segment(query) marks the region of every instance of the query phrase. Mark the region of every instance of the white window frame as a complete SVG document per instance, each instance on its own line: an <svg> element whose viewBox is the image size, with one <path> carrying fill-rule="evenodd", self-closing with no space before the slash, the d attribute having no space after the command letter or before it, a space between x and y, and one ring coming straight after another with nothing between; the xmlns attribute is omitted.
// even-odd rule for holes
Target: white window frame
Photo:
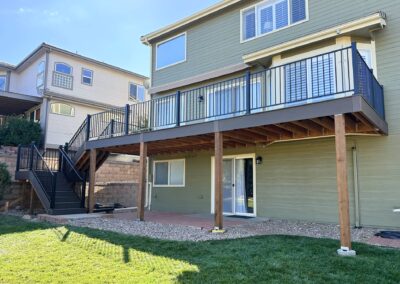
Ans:
<svg viewBox="0 0 400 284"><path fill-rule="evenodd" d="M38 72L36 78L36 87L38 92L44 89L45 74L46 66L46 62L43 60L39 62L38 67ZM39 68L41 65L42 63L44 66L43 71L40 71ZM38 85L38 83L40 76L42 79L42 84Z"/></svg>
<svg viewBox="0 0 400 284"><path fill-rule="evenodd" d="M56 73L68 76L72 76L73 74L73 67L70 65L64 62L55 62L54 65L54 72L56 72ZM71 72L68 74L61 72L57 71L57 68L56 68L58 64L62 64L68 66L70 68Z"/></svg>
<svg viewBox="0 0 400 284"><path fill-rule="evenodd" d="M183 63L187 61L187 32L184 32L182 33L157 43L156 45L155 52L155 71L163 70L164 69L173 66ZM162 67L158 68L158 46L162 44L177 38L181 37L183 34L185 37L185 47L184 60L179 61Z"/></svg>
<svg viewBox="0 0 400 284"><path fill-rule="evenodd" d="M7 75L5 74L1 74L0 77L2 77L3 78L4 76L4 90L2 89L0 89L1 92L5 92L7 89Z"/></svg>
<svg viewBox="0 0 400 284"><path fill-rule="evenodd" d="M138 87L136 88L142 87L144 91L144 98L143 103L145 100L146 102L146 90L144 86L144 85L139 84L134 82L129 82L128 87L128 99L131 101L138 102L142 102L142 101L137 98L132 97L130 91L131 93L131 85L135 85Z"/></svg>
<svg viewBox="0 0 400 284"><path fill-rule="evenodd" d="M261 34L260 19L260 12L262 8L272 5L273 7L276 3L284 1L282 0L266 0L261 2L247 7L240 10L240 43L245 43L276 32L301 24L309 20L309 1L305 0L305 7L306 11L305 12L306 16L304 20L299 21L295 23L292 23L291 10L291 0L288 0L288 25L279 29L275 29L276 22L275 21L275 6L273 9L273 15L274 19L273 23L274 29L269 32ZM244 39L244 35L243 30L244 26L243 15L246 11L255 8L256 22L256 36L248 39Z"/></svg>
<svg viewBox="0 0 400 284"><path fill-rule="evenodd" d="M257 215L257 179L256 175L257 171L256 167L258 166L256 162L256 154L254 153L248 153L250 154L231 155L223 156L223 160L226 159L253 159L253 196L254 200L253 207L253 213L234 213L238 216L245 216L256 217ZM211 159L211 214L215 214L215 156L212 156ZM227 214L223 211L223 215L228 216L233 215L231 214Z"/></svg>
<svg viewBox="0 0 400 284"><path fill-rule="evenodd" d="M93 84L93 80L94 74L93 70L85 68L82 68L81 73L81 82L83 85L92 86ZM91 77L86 76L84 75L84 71L88 71L91 72ZM85 83L83 79L85 78L90 78L91 82L89 83Z"/></svg>
<svg viewBox="0 0 400 284"><path fill-rule="evenodd" d="M64 116L69 117L75 117L75 107L71 106L71 105L60 102L55 102L50 104L50 111L52 114ZM61 104L68 106L72 109L72 114L70 115L54 112L52 109L52 105L56 105L57 104L63 105Z"/></svg>
<svg viewBox="0 0 400 284"><path fill-rule="evenodd" d="M186 179L185 180L186 174L186 159L170 159L168 160L157 160L153 161L153 185L154 187L177 188L181 188L185 187L185 183ZM171 185L170 182L170 178L171 162L173 162L174 161L183 161L183 184L181 185ZM156 164L159 163L168 163L168 184L166 185L160 185L156 184Z"/></svg>

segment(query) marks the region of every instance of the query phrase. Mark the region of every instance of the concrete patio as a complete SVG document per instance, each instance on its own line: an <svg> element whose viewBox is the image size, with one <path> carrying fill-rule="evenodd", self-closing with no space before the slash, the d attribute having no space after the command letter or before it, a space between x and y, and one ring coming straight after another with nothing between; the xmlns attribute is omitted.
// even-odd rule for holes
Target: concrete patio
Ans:
<svg viewBox="0 0 400 284"><path fill-rule="evenodd" d="M254 236L267 235L283 235L304 236L318 238L340 239L340 227L336 224L327 224L303 221L260 218L248 218L224 216L224 223L225 233L219 234L211 233L210 230L213 229L214 216L205 214L182 214L174 212L162 212L150 211L145 212L146 222L137 221L137 215L135 210L127 209L122 209L110 214L103 213L64 215L57 216L42 214L37 216L37 219L63 225L69 225L99 229L127 234L168 240L189 241L201 241L242 238ZM366 243L381 246L400 248L400 240L392 240L374 236L378 232L383 228L366 228L354 229L354 227L351 231L353 241Z"/></svg>

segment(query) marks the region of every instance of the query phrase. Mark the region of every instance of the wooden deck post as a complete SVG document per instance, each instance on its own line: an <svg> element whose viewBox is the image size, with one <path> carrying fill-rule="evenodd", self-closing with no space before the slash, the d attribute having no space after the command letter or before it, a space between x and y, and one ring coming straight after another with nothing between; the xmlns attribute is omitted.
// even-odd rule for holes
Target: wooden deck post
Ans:
<svg viewBox="0 0 400 284"><path fill-rule="evenodd" d="M145 203L146 181L146 170L147 148L147 144L141 141L140 146L140 154L139 175L139 184L137 194L137 219L140 221L144 221L144 207Z"/></svg>
<svg viewBox="0 0 400 284"><path fill-rule="evenodd" d="M215 202L214 219L215 229L223 229L223 203L222 201L223 197L222 193L223 187L223 134L220 132L215 132L215 170L214 174L215 182L214 189L215 187L215 196L214 200Z"/></svg>
<svg viewBox="0 0 400 284"><path fill-rule="evenodd" d="M89 159L90 159L89 174L89 182L88 201L88 212L93 214L95 201L94 195L95 183L96 165L97 153L96 149L91 149Z"/></svg>
<svg viewBox="0 0 400 284"><path fill-rule="evenodd" d="M338 196L339 220L340 227L341 245L342 249L346 249L351 250L351 237L350 228L349 205L348 183L347 176L347 160L345 128L345 118L343 114L335 115L335 135L336 157L337 179Z"/></svg>

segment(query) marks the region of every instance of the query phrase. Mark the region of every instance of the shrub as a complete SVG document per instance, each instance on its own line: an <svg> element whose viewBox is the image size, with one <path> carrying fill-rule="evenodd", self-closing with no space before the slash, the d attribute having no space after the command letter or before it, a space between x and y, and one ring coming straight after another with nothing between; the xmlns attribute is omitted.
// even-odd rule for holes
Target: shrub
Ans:
<svg viewBox="0 0 400 284"><path fill-rule="evenodd" d="M2 199L5 192L8 188L11 183L11 177L9 171L8 173L8 168L6 164L4 163L0 163L0 200Z"/></svg>
<svg viewBox="0 0 400 284"><path fill-rule="evenodd" d="M40 142L41 136L41 129L39 124L22 118L14 117L9 117L4 125L0 126L0 145L11 146L16 146L20 144L28 144L34 141L36 142Z"/></svg>

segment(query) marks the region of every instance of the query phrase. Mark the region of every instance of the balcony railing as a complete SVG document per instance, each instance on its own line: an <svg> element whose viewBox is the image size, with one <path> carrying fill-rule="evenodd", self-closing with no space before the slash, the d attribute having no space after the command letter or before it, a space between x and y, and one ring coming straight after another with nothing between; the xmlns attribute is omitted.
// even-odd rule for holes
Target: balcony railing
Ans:
<svg viewBox="0 0 400 284"><path fill-rule="evenodd" d="M53 71L53 74L52 85L56 87L72 90L73 88L73 76Z"/></svg>
<svg viewBox="0 0 400 284"><path fill-rule="evenodd" d="M164 96L140 103L107 111L89 116L84 124L75 135L75 139L70 142L75 147L84 144L82 137L86 140L101 139L162 129L239 116L250 115L256 113L356 95L362 96L383 120L385 115L384 111L383 88L376 79L373 73L356 48L355 43L352 46L292 62L253 73L248 72L243 76L189 90L179 91L175 95Z"/></svg>

